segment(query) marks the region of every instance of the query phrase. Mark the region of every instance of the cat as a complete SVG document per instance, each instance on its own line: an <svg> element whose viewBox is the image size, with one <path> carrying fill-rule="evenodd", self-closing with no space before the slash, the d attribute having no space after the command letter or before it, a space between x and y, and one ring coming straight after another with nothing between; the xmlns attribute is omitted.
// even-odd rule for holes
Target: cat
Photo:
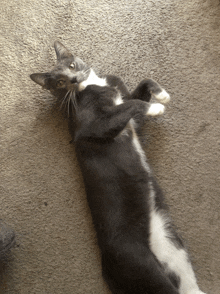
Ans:
<svg viewBox="0 0 220 294"><path fill-rule="evenodd" d="M97 76L92 68L76 57L60 42L56 41L54 45L57 57L57 64L52 71L45 73L35 73L30 76L33 81L50 91L61 105L67 104L65 110L68 115L69 127L84 180L88 203L90 208L102 259L102 270L103 276L113 294L204 294L199 288L186 250L181 239L176 232L168 215L167 209L162 192L153 175L139 139L138 134L146 116L162 115L165 109L164 104L170 101L170 95L156 82L151 79L143 80L131 94L122 80L118 77L111 75L102 78ZM152 97L156 98L159 103L149 103Z"/></svg>

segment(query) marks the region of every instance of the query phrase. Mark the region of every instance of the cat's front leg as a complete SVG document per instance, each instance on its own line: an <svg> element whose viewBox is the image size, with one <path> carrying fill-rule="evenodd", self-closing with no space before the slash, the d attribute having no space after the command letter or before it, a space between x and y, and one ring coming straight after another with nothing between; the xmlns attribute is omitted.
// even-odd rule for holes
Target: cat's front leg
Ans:
<svg viewBox="0 0 220 294"><path fill-rule="evenodd" d="M111 138L111 139L117 136L121 132L125 129L129 121L134 118L139 117L140 120L142 120L147 116L154 116L163 114L165 108L162 104L158 103L152 103L152 104L139 100L129 100L119 105L109 106L104 106L102 109L102 115L96 118L88 124L86 119L85 124L81 124L81 126L77 133L77 138L82 137L87 137L100 138L104 139ZM80 120L83 121L83 119Z"/></svg>
<svg viewBox="0 0 220 294"><path fill-rule="evenodd" d="M149 102L152 97L153 96L162 103L164 104L169 102L170 100L170 96L158 83L151 79L146 79L142 81L132 93L131 95L132 99L139 99L144 101Z"/></svg>

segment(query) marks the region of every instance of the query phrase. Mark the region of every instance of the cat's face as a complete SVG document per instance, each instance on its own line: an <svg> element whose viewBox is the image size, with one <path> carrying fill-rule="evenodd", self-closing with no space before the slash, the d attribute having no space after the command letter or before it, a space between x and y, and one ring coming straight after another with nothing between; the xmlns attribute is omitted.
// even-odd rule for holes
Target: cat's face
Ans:
<svg viewBox="0 0 220 294"><path fill-rule="evenodd" d="M54 45L57 57L57 65L50 72L44 73L37 73L30 75L31 79L35 82L40 85L44 88L50 90L55 96L60 97L64 97L66 93L75 91L78 89L78 85L82 82L88 78L90 72L90 68L79 58L72 55L60 42L56 41Z"/></svg>

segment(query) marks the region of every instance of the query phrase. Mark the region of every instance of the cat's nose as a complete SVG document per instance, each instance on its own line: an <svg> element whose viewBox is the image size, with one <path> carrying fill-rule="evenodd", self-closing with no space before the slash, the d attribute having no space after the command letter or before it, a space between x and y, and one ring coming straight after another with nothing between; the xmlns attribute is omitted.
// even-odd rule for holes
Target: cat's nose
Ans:
<svg viewBox="0 0 220 294"><path fill-rule="evenodd" d="M71 79L71 83L77 83L77 78L75 77Z"/></svg>

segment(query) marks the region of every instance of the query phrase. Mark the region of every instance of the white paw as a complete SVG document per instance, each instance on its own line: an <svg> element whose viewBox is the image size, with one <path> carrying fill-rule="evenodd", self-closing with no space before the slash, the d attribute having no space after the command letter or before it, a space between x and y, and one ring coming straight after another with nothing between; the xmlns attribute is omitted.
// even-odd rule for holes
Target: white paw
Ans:
<svg viewBox="0 0 220 294"><path fill-rule="evenodd" d="M158 101L159 99L161 103L165 103L164 104L169 102L170 100L170 96L164 89L158 94L154 94L155 97Z"/></svg>
<svg viewBox="0 0 220 294"><path fill-rule="evenodd" d="M147 112L147 115L154 116L163 114L165 110L165 106L159 103L154 103L152 104L151 104Z"/></svg>

